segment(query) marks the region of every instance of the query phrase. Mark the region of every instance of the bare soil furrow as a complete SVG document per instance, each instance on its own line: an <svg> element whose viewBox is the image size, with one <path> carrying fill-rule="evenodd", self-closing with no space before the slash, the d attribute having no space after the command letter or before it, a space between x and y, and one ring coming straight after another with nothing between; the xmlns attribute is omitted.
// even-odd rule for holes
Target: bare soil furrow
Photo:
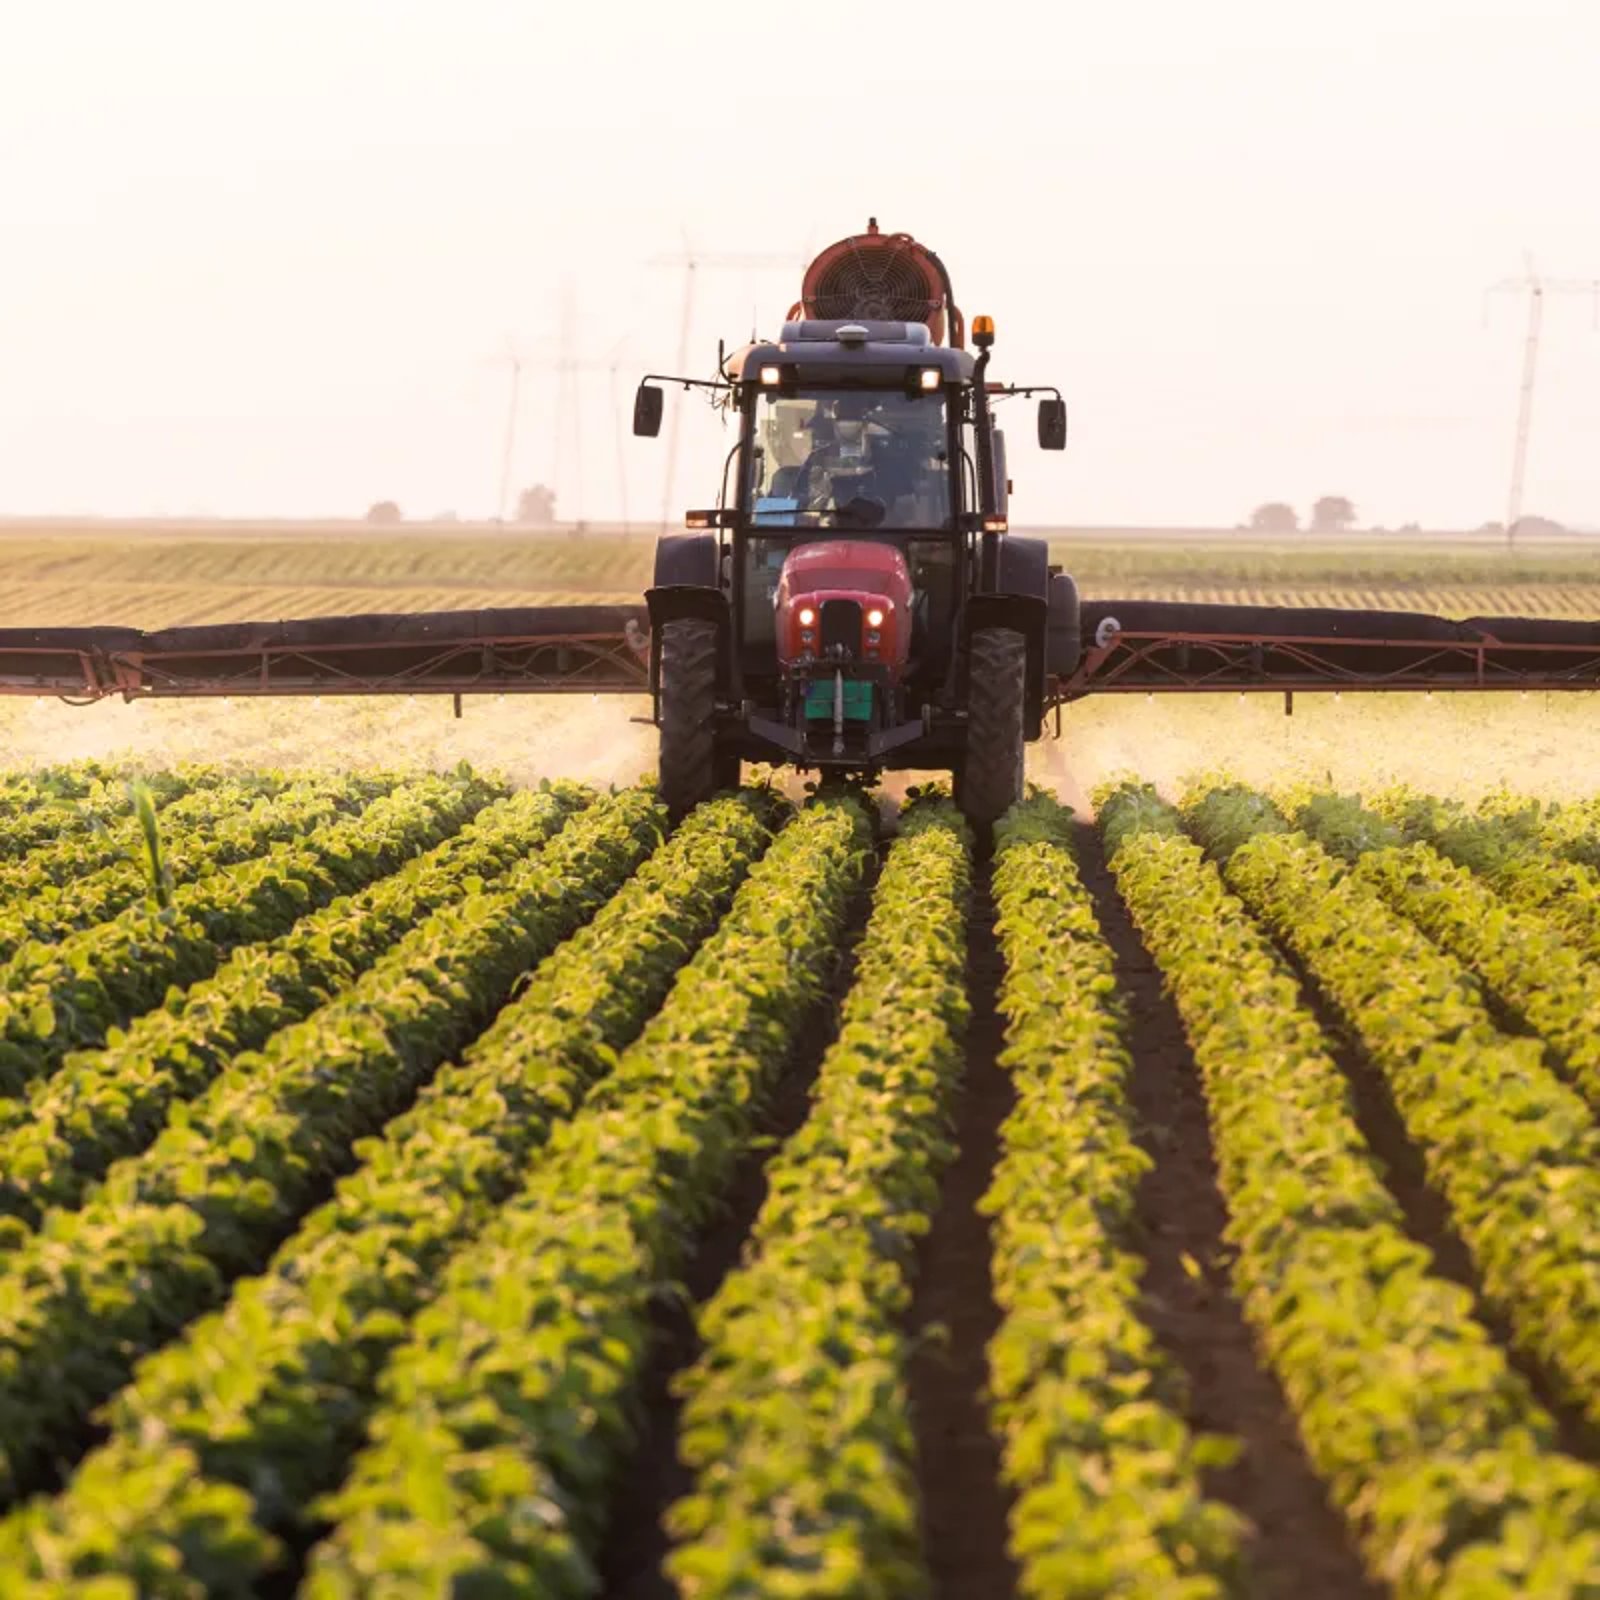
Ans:
<svg viewBox="0 0 1600 1600"><path fill-rule="evenodd" d="M1139 1191L1140 1249L1147 1260L1144 1314L1166 1353L1187 1379L1189 1424L1198 1431L1230 1435L1243 1445L1235 1463L1207 1474L1207 1491L1248 1517L1256 1531L1250 1547L1252 1594L1262 1600L1359 1600L1382 1593L1371 1584L1305 1455L1276 1378L1257 1358L1248 1327L1230 1290L1223 1232L1227 1217L1217 1182L1203 1090L1177 1014L1110 878L1098 836L1086 826L1079 837L1080 868L1105 936L1116 954L1118 984L1126 1007L1133 1068L1129 1092L1142 1129L1141 1143L1155 1162Z"/></svg>
<svg viewBox="0 0 1600 1600"><path fill-rule="evenodd" d="M976 1208L991 1182L999 1151L999 1130L1014 1103L1010 1082L997 1060L1004 1041L1004 1026L995 1004L1004 964L995 940L989 870L975 876L969 927L967 982L971 1009L956 1132L958 1152L945 1174L939 1207L922 1250L909 1324L916 1331L940 1325L945 1337L919 1343L909 1374L926 1552L938 1600L1004 1599L1015 1591L1016 1572L1007 1550L1008 1495L1000 1481L1001 1451L989 1428L983 1395L987 1377L986 1349L1001 1320L992 1293L990 1223Z"/></svg>

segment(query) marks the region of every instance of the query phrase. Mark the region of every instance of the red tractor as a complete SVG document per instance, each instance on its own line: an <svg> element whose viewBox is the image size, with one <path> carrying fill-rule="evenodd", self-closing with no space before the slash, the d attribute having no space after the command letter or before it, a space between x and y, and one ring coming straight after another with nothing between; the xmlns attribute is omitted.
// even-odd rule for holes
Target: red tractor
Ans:
<svg viewBox="0 0 1600 1600"><path fill-rule="evenodd" d="M635 403L635 432L659 432L664 381L713 390L740 429L718 506L688 515L689 533L662 538L647 599L652 633L651 677L664 797L681 814L734 778L744 759L872 775L888 767L950 769L963 807L978 823L993 821L1022 793L1024 744L1040 735L1048 681L1072 672L1079 654L1079 603L1070 578L1050 572L1045 542L1008 533L1006 444L990 410L993 396L1041 393L1037 440L1046 449L1064 448L1067 417L1057 389L1003 387L988 378L993 323L976 318L968 351L964 324L939 257L906 234L882 234L873 220L867 232L826 249L807 271L802 297L775 341L752 343L723 360L716 381L646 378Z"/></svg>

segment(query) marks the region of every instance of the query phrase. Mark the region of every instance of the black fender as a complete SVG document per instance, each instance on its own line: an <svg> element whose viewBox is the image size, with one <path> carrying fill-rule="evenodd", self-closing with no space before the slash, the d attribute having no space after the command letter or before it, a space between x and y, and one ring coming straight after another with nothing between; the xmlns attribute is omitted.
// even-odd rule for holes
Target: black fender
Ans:
<svg viewBox="0 0 1600 1600"><path fill-rule="evenodd" d="M719 687L727 686L730 621L728 599L718 589L684 584L653 587L644 592L650 623L649 687L653 699L659 695L661 637L666 623L679 620L705 620L717 625L719 639L718 658Z"/></svg>
<svg viewBox="0 0 1600 1600"><path fill-rule="evenodd" d="M708 532L661 535L657 540L652 588L690 586L714 589L718 587L718 550L716 536Z"/></svg>
<svg viewBox="0 0 1600 1600"><path fill-rule="evenodd" d="M1072 577L1064 572L1056 572L1050 578L1047 638L1046 643L1046 671L1052 678L1068 679L1080 664L1082 650L1081 604L1077 587Z"/></svg>
<svg viewBox="0 0 1600 1600"><path fill-rule="evenodd" d="M1037 538L1007 534L1001 538L998 551L996 593L1035 597L1041 600L1048 599L1049 581L1049 555L1047 542Z"/></svg>
<svg viewBox="0 0 1600 1600"><path fill-rule="evenodd" d="M1047 600L1038 594L990 593L970 596L965 609L963 646L979 630L991 627L1005 627L1021 633L1026 643L1027 661L1025 718L1026 736L1030 741L1041 737L1045 680L1045 650L1048 610Z"/></svg>
<svg viewBox="0 0 1600 1600"><path fill-rule="evenodd" d="M716 624L719 631L719 685L726 686L730 616L728 603L719 586L719 552L716 534L706 532L661 535L656 541L653 584L645 593L651 631L649 681L652 698L658 697L661 631L667 622L686 619L708 620Z"/></svg>
<svg viewBox="0 0 1600 1600"><path fill-rule="evenodd" d="M1005 617L994 613L991 620L968 624L968 636L974 627L1004 625L1022 631L1027 645L1027 700L1025 711L1028 740L1041 737L1044 695L1047 675L1049 605L1051 586L1048 543L1043 539L1008 533L1000 538L997 552L995 593L974 598L1018 602Z"/></svg>

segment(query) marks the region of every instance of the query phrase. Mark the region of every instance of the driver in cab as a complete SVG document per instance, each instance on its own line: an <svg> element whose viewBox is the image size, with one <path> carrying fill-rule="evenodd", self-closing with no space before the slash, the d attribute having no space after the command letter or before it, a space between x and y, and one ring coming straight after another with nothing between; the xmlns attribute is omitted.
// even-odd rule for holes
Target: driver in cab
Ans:
<svg viewBox="0 0 1600 1600"><path fill-rule="evenodd" d="M800 471L795 490L800 510L852 510L853 518L869 524L881 521L885 509L882 498L875 494L875 452L888 433L882 425L869 420L875 406L873 395L845 394L819 404L810 420L813 445Z"/></svg>

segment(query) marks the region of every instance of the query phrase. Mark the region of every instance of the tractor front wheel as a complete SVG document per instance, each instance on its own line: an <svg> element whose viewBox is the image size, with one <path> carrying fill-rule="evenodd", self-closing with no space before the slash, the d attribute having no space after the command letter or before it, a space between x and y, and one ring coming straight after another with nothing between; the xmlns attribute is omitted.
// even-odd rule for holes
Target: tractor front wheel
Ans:
<svg viewBox="0 0 1600 1600"><path fill-rule="evenodd" d="M718 629L714 623L697 618L667 622L662 629L660 664L659 784L661 796L674 820L682 817L716 792L728 764L718 760L715 742Z"/></svg>
<svg viewBox="0 0 1600 1600"><path fill-rule="evenodd" d="M970 650L966 752L957 782L957 798L965 816L980 829L987 829L1023 796L1024 773L1026 676L1027 659L1024 635L1008 628L985 628L973 633Z"/></svg>

